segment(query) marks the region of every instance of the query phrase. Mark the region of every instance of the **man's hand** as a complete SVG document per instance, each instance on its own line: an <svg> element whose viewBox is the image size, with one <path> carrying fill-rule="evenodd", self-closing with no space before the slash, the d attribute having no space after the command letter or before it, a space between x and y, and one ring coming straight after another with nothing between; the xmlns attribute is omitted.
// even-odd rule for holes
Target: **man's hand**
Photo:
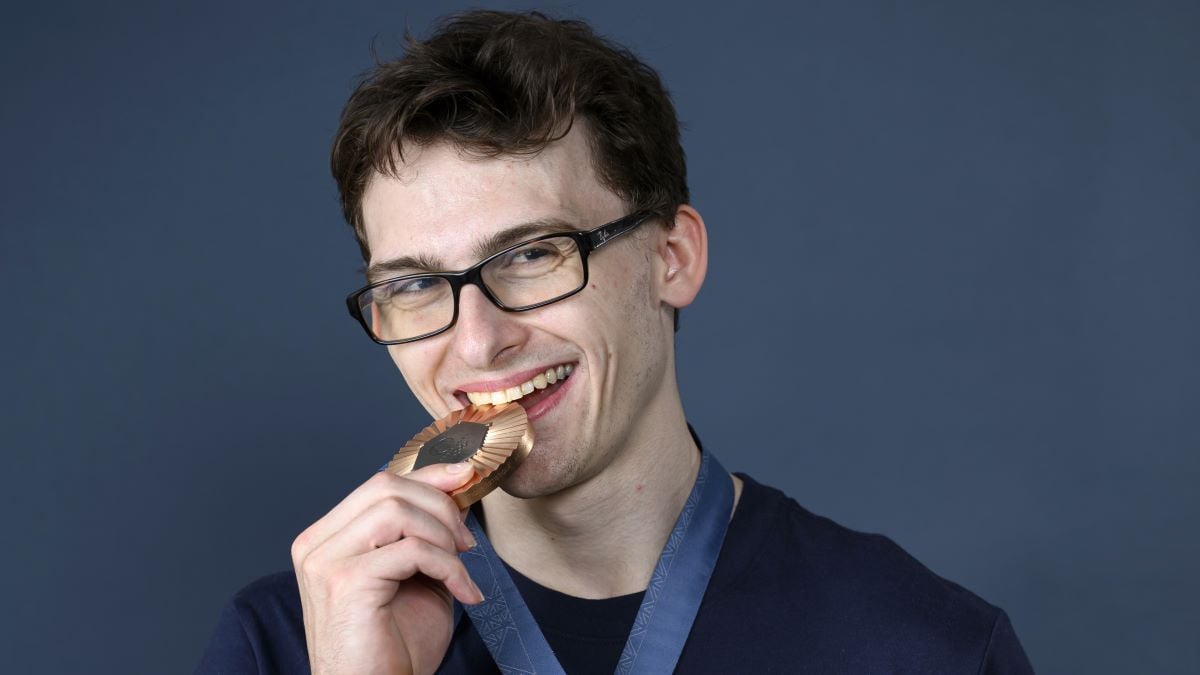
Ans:
<svg viewBox="0 0 1200 675"><path fill-rule="evenodd" d="M314 675L392 673L432 673L441 662L453 633L451 596L468 605L484 599L456 554L474 543L457 507L446 493L466 483L472 474L468 463L430 465L400 478L387 472L377 473L296 538L292 546L292 557L299 585L309 657Z"/></svg>

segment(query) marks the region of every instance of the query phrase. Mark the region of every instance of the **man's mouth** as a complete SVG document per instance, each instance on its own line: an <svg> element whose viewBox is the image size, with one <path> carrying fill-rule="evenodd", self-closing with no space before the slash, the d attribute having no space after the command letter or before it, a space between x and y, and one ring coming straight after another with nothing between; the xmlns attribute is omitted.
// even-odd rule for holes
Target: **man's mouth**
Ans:
<svg viewBox="0 0 1200 675"><path fill-rule="evenodd" d="M502 389L487 391L458 392L460 401L465 397L472 405L498 405L509 402L525 399L522 403L523 407L529 408L556 388L557 384L571 376L574 369L574 364L563 364L548 368L522 383Z"/></svg>

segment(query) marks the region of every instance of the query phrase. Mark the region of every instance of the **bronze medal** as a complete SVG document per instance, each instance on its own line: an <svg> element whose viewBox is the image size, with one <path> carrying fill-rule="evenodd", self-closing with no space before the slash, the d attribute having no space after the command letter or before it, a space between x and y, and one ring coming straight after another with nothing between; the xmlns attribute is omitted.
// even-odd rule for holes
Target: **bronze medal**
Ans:
<svg viewBox="0 0 1200 675"><path fill-rule="evenodd" d="M514 402L497 405L470 406L454 411L433 423L414 436L392 459L386 469L400 476L431 464L470 461L475 474L465 485L449 493L460 508L467 508L497 487L528 455L533 445L533 434L524 409Z"/></svg>

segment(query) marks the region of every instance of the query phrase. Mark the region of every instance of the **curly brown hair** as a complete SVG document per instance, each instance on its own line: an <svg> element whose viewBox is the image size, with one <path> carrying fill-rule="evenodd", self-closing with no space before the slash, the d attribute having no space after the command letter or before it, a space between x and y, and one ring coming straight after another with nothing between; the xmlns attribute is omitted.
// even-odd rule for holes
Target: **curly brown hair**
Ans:
<svg viewBox="0 0 1200 675"><path fill-rule="evenodd" d="M331 169L338 186L344 217L353 228L365 261L370 257L363 227L361 201L372 174L395 175L407 144L424 145L446 141L477 157L534 154L568 133L577 116L586 119L595 170L602 184L624 200L632 210L652 211L669 227L677 207L689 201L685 161L675 109L657 73L624 48L599 36L585 22L553 19L535 12L470 11L443 19L429 40L406 39L406 54L400 59L379 63L359 84L344 108L331 152Z"/></svg>

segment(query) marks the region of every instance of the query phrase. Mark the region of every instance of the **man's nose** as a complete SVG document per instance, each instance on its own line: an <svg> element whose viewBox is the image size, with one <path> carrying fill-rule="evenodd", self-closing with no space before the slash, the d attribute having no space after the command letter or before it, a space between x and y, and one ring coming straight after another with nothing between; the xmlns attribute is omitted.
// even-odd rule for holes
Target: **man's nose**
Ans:
<svg viewBox="0 0 1200 675"><path fill-rule="evenodd" d="M451 348L461 361L470 367L481 370L494 366L506 351L517 348L524 341L526 330L515 314L503 311L491 302L478 287L468 284L460 290L458 317L455 325L451 330Z"/></svg>

